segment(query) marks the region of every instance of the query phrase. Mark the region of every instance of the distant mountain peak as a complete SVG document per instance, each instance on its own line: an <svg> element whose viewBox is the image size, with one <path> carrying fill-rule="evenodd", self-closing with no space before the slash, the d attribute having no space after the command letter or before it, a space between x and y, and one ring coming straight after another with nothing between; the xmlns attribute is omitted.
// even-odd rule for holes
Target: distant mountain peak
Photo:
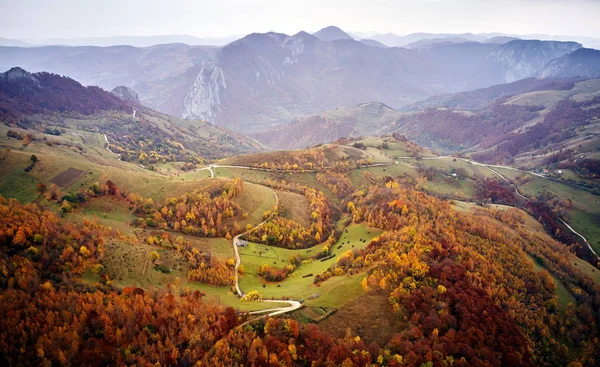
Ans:
<svg viewBox="0 0 600 367"><path fill-rule="evenodd" d="M339 28L335 26L328 26L312 34L323 41L329 42L339 40L348 39L352 40L353 39L350 35Z"/></svg>
<svg viewBox="0 0 600 367"><path fill-rule="evenodd" d="M300 38L304 40L312 40L316 38L315 36L308 33L304 31L301 31L292 36L292 37L296 38Z"/></svg>

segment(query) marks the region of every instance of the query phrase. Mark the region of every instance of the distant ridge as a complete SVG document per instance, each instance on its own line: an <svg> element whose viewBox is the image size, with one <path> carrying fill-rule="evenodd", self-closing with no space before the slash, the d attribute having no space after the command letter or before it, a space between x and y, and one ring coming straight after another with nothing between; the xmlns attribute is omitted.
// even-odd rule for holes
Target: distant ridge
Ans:
<svg viewBox="0 0 600 367"><path fill-rule="evenodd" d="M361 39L360 42L368 46L384 48L385 48L389 47L375 40L369 39Z"/></svg>
<svg viewBox="0 0 600 367"><path fill-rule="evenodd" d="M222 46L235 40L242 36L206 37L197 37L183 34L185 35L164 35L142 36L128 36L124 35L120 36L98 37L64 38L37 39L33 40L21 40L0 38L0 45L5 46L17 46L21 47L44 46L95 46L102 47L126 45L137 47L148 47L156 45L177 43L195 46Z"/></svg>

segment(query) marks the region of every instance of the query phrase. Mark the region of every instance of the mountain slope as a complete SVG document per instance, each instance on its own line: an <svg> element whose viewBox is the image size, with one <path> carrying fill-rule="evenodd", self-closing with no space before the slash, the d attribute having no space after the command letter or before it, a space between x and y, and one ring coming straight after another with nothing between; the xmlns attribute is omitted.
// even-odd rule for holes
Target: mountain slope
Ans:
<svg viewBox="0 0 600 367"><path fill-rule="evenodd" d="M515 82L496 85L486 88L463 92L434 96L403 109L407 111L416 110L425 108L446 107L464 109L470 110L479 109L496 99L534 91L551 90L569 90L573 88L577 78L551 78L545 79L531 78L527 78Z"/></svg>
<svg viewBox="0 0 600 367"><path fill-rule="evenodd" d="M600 51L592 49L582 48L579 49L552 61L541 70L538 75L543 78L556 77L563 77L578 76L588 78L600 78Z"/></svg>
<svg viewBox="0 0 600 367"><path fill-rule="evenodd" d="M251 136L274 149L297 149L335 141L341 138L356 137L367 135L375 135L379 129L398 120L402 114L381 103L373 102L347 107L341 107L306 117L300 118L287 125L261 133L253 134Z"/></svg>
<svg viewBox="0 0 600 367"><path fill-rule="evenodd" d="M410 51L402 49L387 49L367 46L357 41L347 40L324 42L309 34L302 32L292 36L274 33L250 35L223 48L213 60L205 62L185 100L183 116L187 118L203 118L242 132L263 131L299 116L310 114L342 105L361 103L366 100L379 100L393 106L401 105L418 96L427 96L437 89L435 83L439 82L427 70L426 62Z"/></svg>
<svg viewBox="0 0 600 367"><path fill-rule="evenodd" d="M269 130L300 118L338 107L378 101L394 108L400 108L431 96L488 87L523 77L531 77L548 63L580 46L572 42L512 41L505 44L470 42L436 45L414 50L392 47L374 47L339 34L341 30L328 28L326 34L336 33L335 41L324 41L305 32L290 36L278 33L252 34L220 48L172 44L141 48L122 46L101 48L85 47L0 48L0 69L17 65L34 70L46 70L71 76L85 84L98 85L109 90L117 86L126 86L136 91L142 104L171 115L202 119L242 132L257 132ZM481 40L481 36L461 35L466 40Z"/></svg>
<svg viewBox="0 0 600 367"><path fill-rule="evenodd" d="M361 39L360 42L368 46L384 48L387 48L387 46L375 40L369 39Z"/></svg>
<svg viewBox="0 0 600 367"><path fill-rule="evenodd" d="M24 115L45 114L55 112L72 112L87 115L100 111L116 110L121 111L130 111L131 107L121 99L97 87L84 87L72 79L49 73L37 73L33 74L17 67L0 74L0 119L6 122L15 122Z"/></svg>
<svg viewBox="0 0 600 367"><path fill-rule="evenodd" d="M504 78L506 82L510 82L529 77L534 75L551 61L582 47L580 43L572 42L544 41L533 40L514 40L503 45L489 56L503 66L504 74Z"/></svg>

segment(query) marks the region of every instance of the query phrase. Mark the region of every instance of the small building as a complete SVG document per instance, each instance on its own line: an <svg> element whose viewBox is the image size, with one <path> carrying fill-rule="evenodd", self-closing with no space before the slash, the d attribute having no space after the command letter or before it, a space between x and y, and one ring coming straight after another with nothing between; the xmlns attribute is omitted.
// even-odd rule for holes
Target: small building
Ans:
<svg viewBox="0 0 600 367"><path fill-rule="evenodd" d="M248 245L248 241L242 240L238 240L237 242L237 246L240 247L247 247Z"/></svg>

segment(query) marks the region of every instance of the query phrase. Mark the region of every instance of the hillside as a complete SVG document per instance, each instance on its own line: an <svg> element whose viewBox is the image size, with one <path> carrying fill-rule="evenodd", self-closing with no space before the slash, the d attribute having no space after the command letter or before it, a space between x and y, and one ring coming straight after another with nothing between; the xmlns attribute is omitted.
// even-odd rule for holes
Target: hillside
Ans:
<svg viewBox="0 0 600 367"><path fill-rule="evenodd" d="M370 39L361 39L360 42L368 46L384 48L388 47L387 46L377 41Z"/></svg>
<svg viewBox="0 0 600 367"><path fill-rule="evenodd" d="M423 102L420 106L431 106L441 102L441 107L406 114L396 122L381 130L381 133L396 131L423 145L447 152L468 152L478 159L490 162L510 162L514 159L523 158L522 165L526 162L525 157L543 157L566 149L585 154L595 152L598 109L597 105L600 92L600 85L597 79L578 81L566 79L558 80L529 80L472 92L440 97ZM511 95L518 90L527 91L529 88L533 91Z"/></svg>
<svg viewBox="0 0 600 367"><path fill-rule="evenodd" d="M494 100L519 94L537 91L548 90L569 90L573 88L577 78L548 78L544 79L534 78L526 78L514 82L496 85L486 88L469 91L450 94L445 94L431 97L423 101L418 102L411 106L407 106L401 110L406 111L410 111L428 108L444 107L468 110L475 110L483 108Z"/></svg>
<svg viewBox="0 0 600 367"><path fill-rule="evenodd" d="M78 149L106 149L119 159L152 165L164 162L187 162L191 164L197 160L213 159L262 149L261 144L249 138L203 121L182 120L159 113L131 101L126 101L98 87L85 87L70 78L48 73L30 73L20 68L15 68L0 75L0 120L9 127L3 134L18 140L29 141L36 140L56 144L74 145L65 136L79 136Z"/></svg>
<svg viewBox="0 0 600 367"><path fill-rule="evenodd" d="M0 119L6 122L15 122L27 115L42 114L57 112L65 112L88 115L101 111L131 111L131 106L117 97L97 87L84 87L74 80L54 74L46 73L38 73L32 74L20 68L13 68L8 71L0 74Z"/></svg>
<svg viewBox="0 0 600 367"><path fill-rule="evenodd" d="M567 365L575 360L586 365L597 358L598 349L581 347L596 337L599 271L569 251L570 234L555 218L554 209L569 221L585 202L592 211L600 206L581 193L569 209L558 199L528 192L531 205L498 179L491 167L436 157L397 136L348 140L307 150L263 153L235 157L186 172L176 171L177 163L162 164L160 174L91 150L77 152L64 145L48 145L37 139L19 149L19 141L1 136L0 195L35 203L27 205L0 197L0 212L5 213L0 228L0 262L7 275L0 283L2 314L15 317L0 317L0 339L9 345L0 358L14 364L34 358L50 361L102 361L106 363L154 363L163 360L161 349L142 341L150 334L155 343L169 345L171 365L189 359L205 359L209 365L267 364L264 353L301 364L339 365L355 356L357 365L374 364L391 356L420 365L426 361L463 360L464 364ZM268 309L272 304L251 299L302 300L301 308L264 319L243 313ZM63 311L44 318L51 309L84 308L91 310L85 323ZM534 211L534 216L504 205L449 201L460 198L477 202L506 203ZM242 237L250 242L234 250L232 236L243 232L245 228L254 228ZM245 295L242 302L232 290L236 282ZM29 171L23 172L33 153L38 159ZM586 247L576 251L593 262ZM28 327L31 317L43 321ZM52 329L52 340L40 330ZM235 252L239 252L240 267L235 266ZM235 347L240 353L218 352ZM235 328L249 320L251 327ZM28 313L16 312L29 304ZM251 169L266 162L263 170ZM592 241L597 249L599 236Z"/></svg>
<svg viewBox="0 0 600 367"><path fill-rule="evenodd" d="M378 130L400 118L402 114L381 103L373 102L347 107L341 107L318 114L298 119L281 127L261 133L250 135L273 149L282 149L289 148L293 149L302 148L335 141L341 138L356 137L364 135L376 135Z"/></svg>

